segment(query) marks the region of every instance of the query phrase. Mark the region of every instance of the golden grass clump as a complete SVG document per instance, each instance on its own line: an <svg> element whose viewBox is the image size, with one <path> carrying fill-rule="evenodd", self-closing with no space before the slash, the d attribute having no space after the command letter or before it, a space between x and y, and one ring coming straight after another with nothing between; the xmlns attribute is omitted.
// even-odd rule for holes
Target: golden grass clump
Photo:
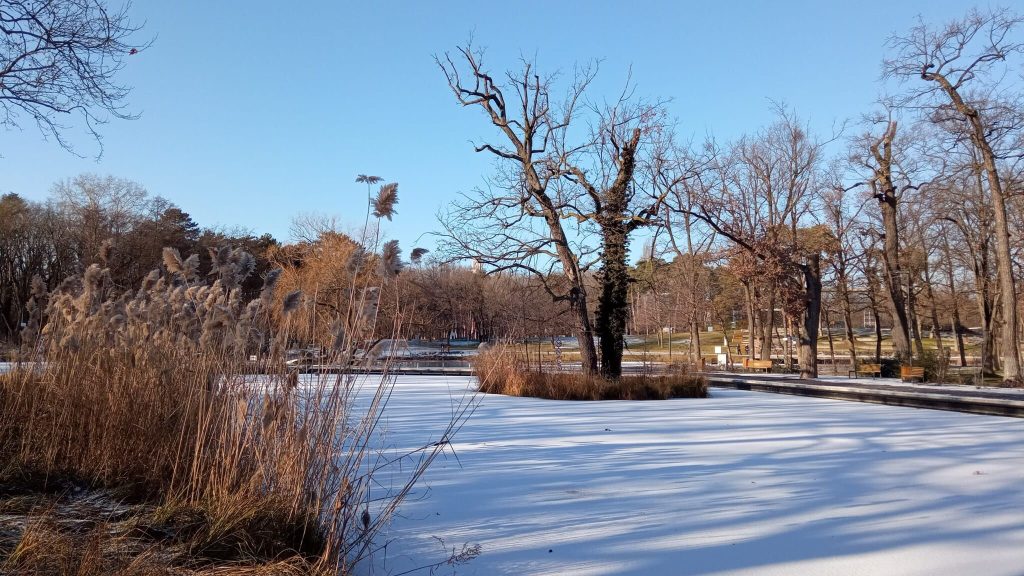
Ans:
<svg viewBox="0 0 1024 576"><path fill-rule="evenodd" d="M357 414L353 413L354 377L323 372L302 382L286 368L285 355L293 334L291 309L299 305L299 292L275 295L279 271L269 273L259 297L246 303L239 285L253 270L252 255L227 248L211 253L214 268L209 282L197 278L198 259L184 258L173 249L164 250L164 270L154 270L137 290L117 290L107 270L96 265L36 302L45 303L45 319L26 332L22 356L33 359L0 376L0 502L6 486L20 486L62 505L74 502L78 491L108 490L116 500L140 505L130 516L134 529L117 534L97 524L92 532L62 530L44 514L30 514L40 522L27 526L5 552L0 525L0 573L51 574L172 574L177 568L206 566L211 574L342 573L370 552L372 539L440 448L422 450L405 487L376 501L371 509L370 439L390 391L387 377ZM332 352L350 357L355 343L345 341ZM128 565L111 566L95 558L130 558ZM117 555L112 549L130 549L141 541L139 554Z"/></svg>
<svg viewBox="0 0 1024 576"><path fill-rule="evenodd" d="M674 368L662 374L652 374L624 375L617 380L568 372L545 372L533 370L509 348L497 346L480 352L473 361L473 367L479 381L479 391L485 393L558 400L661 400L673 398L707 398L707 382L702 376Z"/></svg>

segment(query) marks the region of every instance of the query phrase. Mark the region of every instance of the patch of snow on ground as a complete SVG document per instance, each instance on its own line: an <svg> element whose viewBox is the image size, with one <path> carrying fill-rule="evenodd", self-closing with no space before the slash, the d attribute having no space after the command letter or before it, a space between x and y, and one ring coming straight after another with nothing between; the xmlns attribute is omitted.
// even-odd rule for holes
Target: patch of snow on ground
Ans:
<svg viewBox="0 0 1024 576"><path fill-rule="evenodd" d="M482 554L467 564L413 574L736 575L971 574L1024 575L1024 420L913 409L715 388L711 399L650 402L560 402L487 395L456 438L451 451L434 463L386 536L389 544L375 556L372 574L396 574L441 561L464 544L481 544ZM395 451L416 448L440 433L471 378L401 376L385 413L386 438Z"/></svg>

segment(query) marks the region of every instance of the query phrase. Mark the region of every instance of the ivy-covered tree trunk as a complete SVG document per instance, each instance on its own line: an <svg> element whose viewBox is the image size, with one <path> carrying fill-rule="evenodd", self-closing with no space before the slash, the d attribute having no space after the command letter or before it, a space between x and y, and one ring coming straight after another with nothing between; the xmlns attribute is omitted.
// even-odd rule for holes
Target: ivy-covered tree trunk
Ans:
<svg viewBox="0 0 1024 576"><path fill-rule="evenodd" d="M820 318L822 285L820 267L820 256L815 254L808 257L808 261L802 266L805 295L805 304L802 316L802 329L799 334L799 348L800 378L817 378L818 374L817 365L817 355Z"/></svg>
<svg viewBox="0 0 1024 576"><path fill-rule="evenodd" d="M643 219L631 218L629 214L630 188L635 168L635 156L642 132L638 128L620 149L617 158L617 174L611 184L599 193L591 185L587 190L595 202L597 213L596 220L600 227L602 236L601 270L599 276L600 290L595 326L600 342L602 376L617 380L622 374L622 360L628 312L628 290L630 279L627 263L628 241L629 234L638 226L643 224Z"/></svg>
<svg viewBox="0 0 1024 576"><path fill-rule="evenodd" d="M602 227L603 241L602 266L599 277L601 288L598 304L596 320L596 332L600 340L601 358L601 373L607 378L617 378L621 376L628 307L628 290L630 279L627 263L628 232L621 218L609 217Z"/></svg>

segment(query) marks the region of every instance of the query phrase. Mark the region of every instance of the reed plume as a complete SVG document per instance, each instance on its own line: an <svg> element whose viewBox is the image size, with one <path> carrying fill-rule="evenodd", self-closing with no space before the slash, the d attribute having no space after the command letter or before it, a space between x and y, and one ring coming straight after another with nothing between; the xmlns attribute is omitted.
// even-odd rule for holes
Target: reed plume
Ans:
<svg viewBox="0 0 1024 576"><path fill-rule="evenodd" d="M427 254L429 250L421 247L417 247L412 250L410 254L410 258L411 262L415 264L419 264L423 256Z"/></svg>
<svg viewBox="0 0 1024 576"><path fill-rule="evenodd" d="M283 300L282 309L283 313L287 315L297 309L300 303L302 294L301 290L296 290L287 294Z"/></svg>
<svg viewBox="0 0 1024 576"><path fill-rule="evenodd" d="M184 264L179 251L173 247L164 247L162 253L163 264L169 273L174 274L184 274Z"/></svg>
<svg viewBox="0 0 1024 576"><path fill-rule="evenodd" d="M397 213L394 207L398 202L397 191L398 183L390 183L381 186L378 191L372 202L373 206L373 215L377 218L386 218L390 221L395 213Z"/></svg>
<svg viewBox="0 0 1024 576"><path fill-rule="evenodd" d="M382 276L389 277L397 276L404 265L401 260L399 242L396 240L390 240L384 243L381 253L381 272Z"/></svg>

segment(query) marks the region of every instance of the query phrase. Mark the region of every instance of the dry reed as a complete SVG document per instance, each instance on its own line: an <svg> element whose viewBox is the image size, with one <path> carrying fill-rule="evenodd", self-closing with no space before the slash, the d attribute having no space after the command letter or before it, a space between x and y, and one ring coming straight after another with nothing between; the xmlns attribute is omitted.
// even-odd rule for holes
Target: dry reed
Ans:
<svg viewBox="0 0 1024 576"><path fill-rule="evenodd" d="M33 359L0 376L0 487L20 485L65 504L71 492L107 490L118 500L141 505L132 520L143 533L110 534L106 529L91 535L55 528L47 514L36 514L39 524L26 527L0 563L0 574L101 574L115 568L96 559L105 556L127 559L115 571L126 574L169 574L201 565L204 574L347 573L352 565L373 551L372 540L445 442L435 442L417 452L405 484L390 493L370 496L375 468L370 462L376 425L394 385L388 375L358 410L353 407L359 384L352 375L322 372L301 381L284 363L293 330L288 314L271 314L272 306L289 310L299 305L299 294L275 295L278 270L268 274L259 298L245 303L238 286L254 270L251 254L226 248L214 252L211 282L199 282L196 258L183 259L173 248L164 250L164 270L150 273L139 290L116 290L107 270L95 265L48 296L38 295L37 310L45 303L45 324L26 332L23 354ZM358 344L339 331L340 341L325 361L348 365ZM465 412L454 418L444 436L453 434ZM137 554L112 554L111 549L136 550ZM357 320L372 327L373 317ZM364 328L350 324L349 334Z"/></svg>
<svg viewBox="0 0 1024 576"><path fill-rule="evenodd" d="M615 380L579 373L555 371L547 372L532 370L525 360L518 357L511 348L498 346L480 352L473 361L473 367L479 381L479 391L485 393L558 400L662 400L672 398L702 398L707 396L707 382L702 376L674 367L662 374L649 374L625 375Z"/></svg>

